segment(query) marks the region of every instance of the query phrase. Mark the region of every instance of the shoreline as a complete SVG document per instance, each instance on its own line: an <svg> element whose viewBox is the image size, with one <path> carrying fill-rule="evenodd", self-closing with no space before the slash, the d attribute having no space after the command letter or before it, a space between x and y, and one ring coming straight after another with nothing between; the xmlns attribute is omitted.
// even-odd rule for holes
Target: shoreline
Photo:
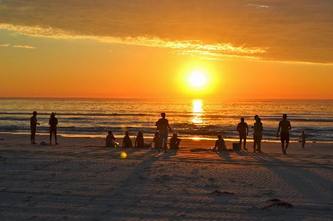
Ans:
<svg viewBox="0 0 333 221"><path fill-rule="evenodd" d="M104 139L106 136L106 134L74 134L58 133L59 138L60 137L67 138L83 138L100 139ZM216 141L216 137L206 136L178 136L184 141L198 141L196 142L205 141ZM22 135L27 136L31 134L28 132L0 132L0 136L3 135ZM306 144L333 144L333 141L323 141L311 140L307 140ZM276 139L264 139L263 138L262 143L280 143L280 141L277 137ZM240 140L237 138L225 138L223 139L227 142L237 142ZM45 133L41 132L43 133L36 133L36 137L40 136L44 137L45 136L49 136L49 133ZM248 143L253 143L253 139L251 135L249 135L247 139ZM114 133L116 138L120 140L124 137L123 136L116 133ZM152 140L153 136L151 135L145 135L144 138L148 140ZM296 139L290 139L290 143L291 143L295 144L300 142ZM130 137L134 142L135 136L135 135L131 135ZM172 136L170 132L169 137Z"/></svg>

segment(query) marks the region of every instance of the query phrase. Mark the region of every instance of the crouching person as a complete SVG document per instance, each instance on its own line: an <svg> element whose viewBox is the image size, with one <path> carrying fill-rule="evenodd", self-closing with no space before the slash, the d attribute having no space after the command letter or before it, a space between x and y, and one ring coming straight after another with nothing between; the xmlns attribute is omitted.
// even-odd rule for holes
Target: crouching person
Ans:
<svg viewBox="0 0 333 221"><path fill-rule="evenodd" d="M161 137L159 133L160 132L155 132L154 138L153 139L153 143L155 150L158 150L156 151L160 152L162 148L162 142Z"/></svg>
<svg viewBox="0 0 333 221"><path fill-rule="evenodd" d="M215 145L213 149L213 151L220 152L228 150L226 148L226 147L224 139L222 136L223 135L218 135L218 139L216 140Z"/></svg>
<svg viewBox="0 0 333 221"><path fill-rule="evenodd" d="M173 133L173 135L170 140L170 149L178 150L179 148L179 144L180 146L181 139L179 139L177 133Z"/></svg>
<svg viewBox="0 0 333 221"><path fill-rule="evenodd" d="M129 132L127 131L126 130L125 135L123 139L122 148L133 148L133 144L129 135Z"/></svg>
<svg viewBox="0 0 333 221"><path fill-rule="evenodd" d="M115 148L119 147L119 145L116 141L116 139L113 134L112 131L108 131L108 134L106 138L106 147L111 147Z"/></svg>
<svg viewBox="0 0 333 221"><path fill-rule="evenodd" d="M135 148L144 148L145 146L144 140L144 136L142 131L139 131L137 134L135 141Z"/></svg>

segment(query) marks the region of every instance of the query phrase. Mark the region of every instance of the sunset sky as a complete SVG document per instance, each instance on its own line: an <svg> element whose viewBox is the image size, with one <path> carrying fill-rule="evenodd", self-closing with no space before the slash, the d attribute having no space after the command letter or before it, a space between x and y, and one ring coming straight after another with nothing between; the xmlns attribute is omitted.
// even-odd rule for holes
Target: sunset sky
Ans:
<svg viewBox="0 0 333 221"><path fill-rule="evenodd" d="M333 99L333 0L231 0L157 0L57 0L53 1L39 0L0 0L0 97L89 97L112 98L144 98L207 97L221 99L275 99L279 98L298 99Z"/></svg>

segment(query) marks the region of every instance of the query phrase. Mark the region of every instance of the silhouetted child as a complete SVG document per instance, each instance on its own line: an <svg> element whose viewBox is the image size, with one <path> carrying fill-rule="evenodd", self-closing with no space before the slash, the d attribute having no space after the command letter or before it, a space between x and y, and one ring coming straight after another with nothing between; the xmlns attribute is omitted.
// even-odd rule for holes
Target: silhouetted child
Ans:
<svg viewBox="0 0 333 221"><path fill-rule="evenodd" d="M31 144L36 144L35 141L35 137L37 129L37 125L39 125L39 124L37 120L37 112L35 111L34 110L33 115L30 119L30 123L31 135Z"/></svg>
<svg viewBox="0 0 333 221"><path fill-rule="evenodd" d="M213 150L219 152L228 150L226 148L226 147L224 139L222 136L223 135L218 135L218 139L216 140L215 145L213 149Z"/></svg>
<svg viewBox="0 0 333 221"><path fill-rule="evenodd" d="M179 148L179 144L180 146L181 139L179 139L177 133L173 133L173 135L170 140L170 149L178 150Z"/></svg>
<svg viewBox="0 0 333 221"><path fill-rule="evenodd" d="M116 139L113 134L112 131L108 131L108 134L106 138L106 147L111 147L116 148L117 146Z"/></svg>
<svg viewBox="0 0 333 221"><path fill-rule="evenodd" d="M125 148L132 148L133 146L132 142L129 136L129 132L127 131L126 130L125 135L123 139L122 147Z"/></svg>
<svg viewBox="0 0 333 221"><path fill-rule="evenodd" d="M154 148L160 152L162 147L162 143L161 138L159 132L156 132L154 135L153 142Z"/></svg>
<svg viewBox="0 0 333 221"><path fill-rule="evenodd" d="M54 134L55 142L56 146L58 144L57 141L57 132L58 118L57 120L56 115L53 111L50 116L49 123L50 129L49 127L50 135L50 145L52 145L52 137Z"/></svg>
<svg viewBox="0 0 333 221"><path fill-rule="evenodd" d="M139 131L136 137L135 142L135 148L143 148L145 147L143 133L140 131Z"/></svg>
<svg viewBox="0 0 333 221"><path fill-rule="evenodd" d="M301 142L303 150L305 147L306 141L306 137L305 132L303 129L300 139L300 143Z"/></svg>
<svg viewBox="0 0 333 221"><path fill-rule="evenodd" d="M241 118L241 122L237 125L237 131L239 132L240 146L241 147L243 142L243 146L244 150L247 150L246 146L246 142L248 134L248 124L246 123L244 118Z"/></svg>

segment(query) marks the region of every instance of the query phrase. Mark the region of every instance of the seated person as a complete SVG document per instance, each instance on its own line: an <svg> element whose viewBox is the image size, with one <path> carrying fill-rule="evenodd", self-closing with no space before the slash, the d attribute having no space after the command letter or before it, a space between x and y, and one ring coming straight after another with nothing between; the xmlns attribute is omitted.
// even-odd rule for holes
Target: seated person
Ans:
<svg viewBox="0 0 333 221"><path fill-rule="evenodd" d="M136 137L135 142L135 148L143 148L145 147L143 133L140 131L139 131Z"/></svg>
<svg viewBox="0 0 333 221"><path fill-rule="evenodd" d="M175 133L173 133L173 135L170 140L170 149L179 149L179 144L180 146L181 139L179 139L177 134Z"/></svg>
<svg viewBox="0 0 333 221"><path fill-rule="evenodd" d="M213 150L219 152L227 150L226 147L225 142L222 136L223 135L218 135L218 139L216 140L215 147L214 146Z"/></svg>
<svg viewBox="0 0 333 221"><path fill-rule="evenodd" d="M114 147L114 148L118 146L118 145L114 136L112 132L113 131L108 131L108 134L106 138L106 147Z"/></svg>
<svg viewBox="0 0 333 221"><path fill-rule="evenodd" d="M122 147L125 148L132 148L133 146L132 142L129 136L129 132L127 131L126 130L125 135L123 139Z"/></svg>
<svg viewBox="0 0 333 221"><path fill-rule="evenodd" d="M153 139L153 143L154 147L156 150L161 151L162 146L162 142L159 132L156 132Z"/></svg>

